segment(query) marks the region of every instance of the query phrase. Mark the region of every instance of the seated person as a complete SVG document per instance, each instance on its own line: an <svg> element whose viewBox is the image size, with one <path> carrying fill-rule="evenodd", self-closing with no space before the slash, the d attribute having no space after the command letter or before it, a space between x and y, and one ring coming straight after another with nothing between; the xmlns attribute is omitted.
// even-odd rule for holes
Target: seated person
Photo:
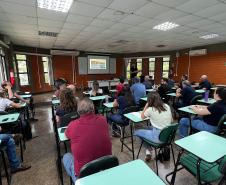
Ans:
<svg viewBox="0 0 226 185"><path fill-rule="evenodd" d="M72 178L73 182L75 182L80 173L80 169L86 164L91 161L104 156L112 154L112 147L111 143L108 129L108 125L105 117L98 115L94 115L94 106L91 100L84 98L78 102L78 111L80 118L71 122L65 132L65 135L70 139L71 145L71 149L72 153L66 153L63 157L63 163L67 173Z"/></svg>
<svg viewBox="0 0 226 185"><path fill-rule="evenodd" d="M70 84L66 87L72 91L74 96L76 95L76 86L74 84Z"/></svg>
<svg viewBox="0 0 226 185"><path fill-rule="evenodd" d="M203 116L193 119L191 123L193 128L200 131L206 131L214 133L217 131L218 127L218 123L223 115L226 114L226 88L224 87L218 87L214 94L214 98L216 101L215 103L208 106L193 105L191 108L196 113L200 116ZM179 123L180 123L179 130L180 137L185 137L188 135L188 131L190 122L189 118L182 118Z"/></svg>
<svg viewBox="0 0 226 185"><path fill-rule="evenodd" d="M0 147L3 146L7 147L6 148L6 151L10 166L11 172L12 173L14 173L27 170L28 169L32 167L30 165L26 165L22 163L21 162L18 157L16 153L16 149L15 142L13 138L14 135L8 134L2 134L1 131L1 126L0 129Z"/></svg>
<svg viewBox="0 0 226 185"><path fill-rule="evenodd" d="M67 88L63 90L61 90L59 98L60 100L60 105L57 109L56 112L56 120L59 125L60 122L60 118L69 113L76 112L77 110L77 101L73 93L73 91Z"/></svg>
<svg viewBox="0 0 226 185"><path fill-rule="evenodd" d="M199 89L210 90L212 86L211 85L211 84L208 79L207 75L202 75L200 79L199 88Z"/></svg>
<svg viewBox="0 0 226 185"><path fill-rule="evenodd" d="M16 93L14 88L14 91L10 82L5 81L5 82L2 83L2 87L5 91L7 93L8 99L13 99L14 97L20 100L21 101L26 103L29 104L29 100L26 100L19 95L18 96L17 91Z"/></svg>
<svg viewBox="0 0 226 185"><path fill-rule="evenodd" d="M182 82L185 81L190 81L188 79L188 75L187 74L183 74L181 77L181 82L180 80L179 88L182 88Z"/></svg>
<svg viewBox="0 0 226 185"><path fill-rule="evenodd" d="M10 107L17 108L21 108L21 105L19 103L15 103L7 98L6 99L6 94L5 90L1 89L0 90L0 111L4 112L6 109L6 108Z"/></svg>
<svg viewBox="0 0 226 185"><path fill-rule="evenodd" d="M137 77L134 78L134 84L130 87L132 88L130 88L133 95L134 99L136 105L139 105L139 101L141 98L146 96L146 90L145 86L141 83L140 82L139 78Z"/></svg>
<svg viewBox="0 0 226 185"><path fill-rule="evenodd" d="M152 89L153 84L152 83L149 77L150 76L145 76L144 79L143 85L144 84L146 89Z"/></svg>
<svg viewBox="0 0 226 185"><path fill-rule="evenodd" d="M54 94L58 99L59 97L61 89L62 90L66 88L67 86L67 81L61 78L60 78L56 80L55 80L54 84L57 90L56 90Z"/></svg>
<svg viewBox="0 0 226 185"><path fill-rule="evenodd" d="M103 90L99 88L99 84L98 81L94 80L96 81L93 81L93 85L92 83L93 87L92 90L89 92L90 96L99 96L103 94Z"/></svg>
<svg viewBox="0 0 226 185"><path fill-rule="evenodd" d="M117 90L116 95L117 97L121 92L123 90L124 84L124 78L122 77L119 78L120 82L120 83L116 85L116 92Z"/></svg>
<svg viewBox="0 0 226 185"><path fill-rule="evenodd" d="M112 123L113 122L123 124L127 124L125 123L124 123L123 116L122 114L124 109L127 107L135 105L134 100L134 99L130 90L129 85L124 85L122 92L120 94L117 99L114 100L113 107L118 107L118 112L110 115L108 115L107 120L108 118L108 123ZM117 128L114 124L113 126L113 131L115 131L117 130ZM115 132L113 132L114 135Z"/></svg>
<svg viewBox="0 0 226 185"><path fill-rule="evenodd" d="M163 129L171 124L172 120L172 116L170 106L164 103L163 102L161 98L157 92L150 92L148 95L148 99L144 109L141 114L141 117L142 119L149 118L152 126L152 129L140 129L136 131L135 132L135 136L141 137L154 142L159 143L159 135L162 129ZM147 149L146 150L146 156L145 160L148 161L151 159L151 151Z"/></svg>
<svg viewBox="0 0 226 185"><path fill-rule="evenodd" d="M188 81L183 81L182 84L182 89L178 88L176 91L176 97L180 98L178 102L177 102L175 106L176 106L176 110L177 109L181 107L189 106L191 104L191 100L197 95L194 89L190 86L190 82Z"/></svg>
<svg viewBox="0 0 226 185"><path fill-rule="evenodd" d="M161 84L158 88L158 92L160 96L164 102L168 102L167 101L169 97L168 98L167 94L170 90L169 86L168 85L168 79L166 78L162 78L161 80Z"/></svg>
<svg viewBox="0 0 226 185"><path fill-rule="evenodd" d="M169 75L168 84L169 89L171 90L175 85L175 81L173 80L173 76L171 75Z"/></svg>

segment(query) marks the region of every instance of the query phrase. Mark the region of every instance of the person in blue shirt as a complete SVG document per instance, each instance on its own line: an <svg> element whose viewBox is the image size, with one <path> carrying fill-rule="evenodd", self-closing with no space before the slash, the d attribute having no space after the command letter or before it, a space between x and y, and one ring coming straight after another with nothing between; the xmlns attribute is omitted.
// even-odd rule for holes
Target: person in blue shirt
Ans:
<svg viewBox="0 0 226 185"><path fill-rule="evenodd" d="M200 79L199 88L199 89L210 90L212 86L211 85L211 84L208 79L208 76L206 75L202 75Z"/></svg>
<svg viewBox="0 0 226 185"><path fill-rule="evenodd" d="M154 84L153 85L149 77L149 76L145 76L144 79L143 85L144 84L146 89L152 89L152 87Z"/></svg>
<svg viewBox="0 0 226 185"><path fill-rule="evenodd" d="M136 105L139 105L139 101L141 98L146 96L146 91L145 84L144 86L141 82L140 84L140 79L137 77L135 77L134 80L135 83L130 87L132 88L130 88L132 93L134 97L134 102L135 100Z"/></svg>

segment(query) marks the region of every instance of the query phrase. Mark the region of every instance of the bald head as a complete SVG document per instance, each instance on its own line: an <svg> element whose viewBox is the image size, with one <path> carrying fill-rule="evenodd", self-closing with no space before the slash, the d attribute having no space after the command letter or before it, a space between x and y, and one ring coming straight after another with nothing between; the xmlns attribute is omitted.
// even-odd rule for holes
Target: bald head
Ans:
<svg viewBox="0 0 226 185"><path fill-rule="evenodd" d="M82 99L78 102L78 106L77 111L79 114L80 115L86 114L94 112L94 106L93 102L89 99L88 98L84 98Z"/></svg>
<svg viewBox="0 0 226 185"><path fill-rule="evenodd" d="M200 79L203 81L208 79L208 76L206 75L202 75Z"/></svg>

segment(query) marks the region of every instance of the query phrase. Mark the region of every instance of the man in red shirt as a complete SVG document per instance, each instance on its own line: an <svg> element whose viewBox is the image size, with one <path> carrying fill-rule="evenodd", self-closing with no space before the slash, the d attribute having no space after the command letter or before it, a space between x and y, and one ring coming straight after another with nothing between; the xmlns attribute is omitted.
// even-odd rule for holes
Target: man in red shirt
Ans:
<svg viewBox="0 0 226 185"><path fill-rule="evenodd" d="M124 78L122 77L120 77L119 81L120 79L120 81L119 85L118 83L116 87L117 93L116 91L116 96L118 96L122 90L124 86Z"/></svg>
<svg viewBox="0 0 226 185"><path fill-rule="evenodd" d="M78 104L78 111L80 118L71 122L65 132L65 135L70 139L72 155L71 153L66 153L63 158L63 163L68 175L70 176L75 183L77 176L79 176L80 170L84 165L91 161L104 156L112 154L112 147L109 134L108 125L105 117L99 115L95 115L93 102L87 98L83 98L85 99L80 100Z"/></svg>

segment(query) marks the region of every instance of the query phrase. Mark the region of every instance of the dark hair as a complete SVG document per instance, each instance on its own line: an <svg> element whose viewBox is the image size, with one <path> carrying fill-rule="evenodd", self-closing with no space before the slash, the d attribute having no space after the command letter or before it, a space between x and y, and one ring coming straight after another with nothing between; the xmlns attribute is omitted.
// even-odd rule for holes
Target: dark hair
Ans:
<svg viewBox="0 0 226 185"><path fill-rule="evenodd" d="M129 86L128 84L125 84L121 92L120 91L120 96L124 96L129 106L136 104L134 103L134 99Z"/></svg>
<svg viewBox="0 0 226 185"><path fill-rule="evenodd" d="M216 93L225 104L226 102L226 88L224 87L219 87L216 89Z"/></svg>
<svg viewBox="0 0 226 185"><path fill-rule="evenodd" d="M96 91L98 91L99 87L99 84L97 80L93 81L93 89Z"/></svg>
<svg viewBox="0 0 226 185"><path fill-rule="evenodd" d="M162 78L162 80L168 83L168 78Z"/></svg>
<svg viewBox="0 0 226 185"><path fill-rule="evenodd" d="M187 74L183 74L182 77L183 78L185 79L183 80L188 80L188 75Z"/></svg>
<svg viewBox="0 0 226 185"><path fill-rule="evenodd" d="M120 79L119 77L120 83L124 83L124 77L120 77Z"/></svg>
<svg viewBox="0 0 226 185"><path fill-rule="evenodd" d="M77 102L72 90L68 89L63 89L65 90L61 90L59 98L60 100L60 108L64 110L65 111L70 112L77 111Z"/></svg>
<svg viewBox="0 0 226 185"><path fill-rule="evenodd" d="M94 113L95 111L95 110L94 106L93 101L92 102L89 98L85 97L85 98L80 99L78 103L78 114L81 115L90 113Z"/></svg>
<svg viewBox="0 0 226 185"><path fill-rule="evenodd" d="M191 83L187 80L186 80L182 82L182 85L191 86Z"/></svg>
<svg viewBox="0 0 226 185"><path fill-rule="evenodd" d="M63 85L67 83L67 81L61 78L60 78L56 80L55 80L54 84L57 89L59 90L61 85Z"/></svg>
<svg viewBox="0 0 226 185"><path fill-rule="evenodd" d="M5 90L4 89L0 89L0 98L5 98L6 94Z"/></svg>
<svg viewBox="0 0 226 185"><path fill-rule="evenodd" d="M158 92L150 92L148 95L148 100L147 98L148 106L151 107L152 107L158 110L159 113L163 112L161 111L166 111L166 109L162 100Z"/></svg>

